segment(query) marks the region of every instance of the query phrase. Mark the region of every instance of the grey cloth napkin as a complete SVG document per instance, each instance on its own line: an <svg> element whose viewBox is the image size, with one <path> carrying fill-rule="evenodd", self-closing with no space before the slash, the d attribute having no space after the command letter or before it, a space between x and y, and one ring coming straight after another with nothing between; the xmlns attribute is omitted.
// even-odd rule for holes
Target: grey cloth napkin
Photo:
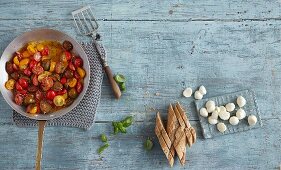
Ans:
<svg viewBox="0 0 281 170"><path fill-rule="evenodd" d="M81 43L81 45L88 57L90 65L90 82L86 93L80 103L71 111L65 115L61 117L50 120L47 121L47 126L65 126L76 127L86 129L90 129L94 122L95 116L96 111L100 100L101 92L101 88L103 77L103 73L102 66L98 58L98 54L95 47L93 43ZM37 120L30 119L21 115L15 111L13 111L13 119L16 125L20 127L32 127L37 126ZM100 46L102 57L106 57L104 49L102 45Z"/></svg>

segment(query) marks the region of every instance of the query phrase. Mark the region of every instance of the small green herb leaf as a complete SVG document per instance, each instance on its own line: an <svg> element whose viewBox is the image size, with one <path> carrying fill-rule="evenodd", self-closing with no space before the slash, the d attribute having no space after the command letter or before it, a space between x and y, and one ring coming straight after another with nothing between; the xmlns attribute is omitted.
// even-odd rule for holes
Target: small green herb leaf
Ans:
<svg viewBox="0 0 281 170"><path fill-rule="evenodd" d="M108 149L109 144L107 143L105 144L98 149L98 154L101 154L107 147Z"/></svg>
<svg viewBox="0 0 281 170"><path fill-rule="evenodd" d="M153 144L152 140L148 138L144 143L144 148L148 151L152 150L153 146Z"/></svg>
<svg viewBox="0 0 281 170"><path fill-rule="evenodd" d="M103 142L107 142L107 138L105 134L102 134L101 137L101 141Z"/></svg>
<svg viewBox="0 0 281 170"><path fill-rule="evenodd" d="M122 83L126 82L126 79L124 75L120 74L116 74L114 77L115 81L118 83Z"/></svg>
<svg viewBox="0 0 281 170"><path fill-rule="evenodd" d="M123 121L122 119L121 123L122 123L124 127L129 127L133 122L133 117L131 116L126 117Z"/></svg>
<svg viewBox="0 0 281 170"><path fill-rule="evenodd" d="M127 91L126 90L126 83L124 81L123 83L120 83L119 87L120 85L120 90L123 92Z"/></svg>

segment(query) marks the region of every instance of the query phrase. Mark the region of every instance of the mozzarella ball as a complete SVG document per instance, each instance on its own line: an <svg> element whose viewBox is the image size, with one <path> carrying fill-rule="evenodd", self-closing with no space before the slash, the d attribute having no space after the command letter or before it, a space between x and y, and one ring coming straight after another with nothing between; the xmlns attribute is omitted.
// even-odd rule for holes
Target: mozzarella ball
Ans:
<svg viewBox="0 0 281 170"><path fill-rule="evenodd" d="M230 113L228 112L221 112L220 111L219 116L222 120L228 120L230 117Z"/></svg>
<svg viewBox="0 0 281 170"><path fill-rule="evenodd" d="M200 111L200 115L204 117L208 117L208 113L206 108L201 108Z"/></svg>
<svg viewBox="0 0 281 170"><path fill-rule="evenodd" d="M209 124L214 125L218 123L218 120L217 119L213 119L210 115L210 117L208 117L208 120Z"/></svg>
<svg viewBox="0 0 281 170"><path fill-rule="evenodd" d="M230 117L229 122L231 125L237 125L239 123L239 119L235 116L231 116L233 117Z"/></svg>
<svg viewBox="0 0 281 170"><path fill-rule="evenodd" d="M227 112L226 108L224 106L220 106L220 108L219 106L220 112Z"/></svg>
<svg viewBox="0 0 281 170"><path fill-rule="evenodd" d="M219 113L215 110L214 110L211 115L212 118L214 119L218 119Z"/></svg>
<svg viewBox="0 0 281 170"><path fill-rule="evenodd" d="M217 126L218 131L222 132L221 133L225 132L227 128L225 124L221 122L222 123L218 123Z"/></svg>
<svg viewBox="0 0 281 170"><path fill-rule="evenodd" d="M205 95L207 93L206 89L203 85L199 87L199 92L203 95Z"/></svg>
<svg viewBox="0 0 281 170"><path fill-rule="evenodd" d="M239 96L237 99L237 103L239 107L243 107L246 103L246 101L244 97L243 96Z"/></svg>
<svg viewBox="0 0 281 170"><path fill-rule="evenodd" d="M230 112L234 110L235 108L235 104L233 103L228 103L225 107L228 112Z"/></svg>
<svg viewBox="0 0 281 170"><path fill-rule="evenodd" d="M204 97L203 96L199 91L195 91L194 96L195 99L200 100Z"/></svg>
<svg viewBox="0 0 281 170"><path fill-rule="evenodd" d="M186 97L191 97L192 93L192 89L190 88L186 88L183 92L183 96Z"/></svg>
<svg viewBox="0 0 281 170"><path fill-rule="evenodd" d="M248 122L250 126L253 126L257 123L257 119L255 115L250 115L248 118Z"/></svg>
<svg viewBox="0 0 281 170"><path fill-rule="evenodd" d="M208 101L207 101L206 105L205 105L207 109L208 113L210 113L214 111L215 109L215 102L211 100L210 100Z"/></svg>
<svg viewBox="0 0 281 170"><path fill-rule="evenodd" d="M246 117L246 113L245 113L244 109L240 109L242 108L238 109L236 113L236 117L240 120L245 118Z"/></svg>

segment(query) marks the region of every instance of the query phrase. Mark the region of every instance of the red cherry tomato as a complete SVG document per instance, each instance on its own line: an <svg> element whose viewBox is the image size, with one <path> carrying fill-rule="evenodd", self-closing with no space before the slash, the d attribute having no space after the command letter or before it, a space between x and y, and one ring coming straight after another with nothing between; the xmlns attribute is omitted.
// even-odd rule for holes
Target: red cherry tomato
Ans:
<svg viewBox="0 0 281 170"><path fill-rule="evenodd" d="M28 87L28 83L26 79L24 78L20 78L18 81L19 85L24 89L26 89Z"/></svg>
<svg viewBox="0 0 281 170"><path fill-rule="evenodd" d="M65 55L68 62L71 58L71 53L67 51L65 51Z"/></svg>
<svg viewBox="0 0 281 170"><path fill-rule="evenodd" d="M53 100L56 95L56 92L52 90L48 90L46 94L46 98L50 100Z"/></svg>
<svg viewBox="0 0 281 170"><path fill-rule="evenodd" d="M71 70L75 71L75 67L70 61L68 66L70 69Z"/></svg>
<svg viewBox="0 0 281 170"><path fill-rule="evenodd" d="M28 76L31 76L32 73L30 69L28 68L27 68L23 70L24 74Z"/></svg>
<svg viewBox="0 0 281 170"><path fill-rule="evenodd" d="M43 93L39 90L37 90L35 94L36 99L39 101L41 101L41 100L43 97Z"/></svg>
<svg viewBox="0 0 281 170"><path fill-rule="evenodd" d="M49 54L49 50L46 46L41 52L41 55L44 56L50 55Z"/></svg>
<svg viewBox="0 0 281 170"><path fill-rule="evenodd" d="M80 93L81 93L82 89L83 91L83 86L81 82L77 82L76 89L77 92Z"/></svg>
<svg viewBox="0 0 281 170"><path fill-rule="evenodd" d="M18 93L19 94L16 94L14 99L16 104L18 105L22 105L23 101L23 96L22 95Z"/></svg>
<svg viewBox="0 0 281 170"><path fill-rule="evenodd" d="M18 83L20 82L16 82L15 86L17 91L19 91L23 90L22 86Z"/></svg>
<svg viewBox="0 0 281 170"><path fill-rule="evenodd" d="M19 69L17 65L16 65L14 62L12 66L14 71L17 71Z"/></svg>
<svg viewBox="0 0 281 170"><path fill-rule="evenodd" d="M25 95L27 94L27 90L22 90L17 92L20 94Z"/></svg>
<svg viewBox="0 0 281 170"><path fill-rule="evenodd" d="M35 60L31 60L29 64L29 68L32 69L37 63L37 61Z"/></svg>
<svg viewBox="0 0 281 170"><path fill-rule="evenodd" d="M78 81L80 79L80 75L76 72L74 72L74 76Z"/></svg>
<svg viewBox="0 0 281 170"><path fill-rule="evenodd" d="M77 56L77 58L76 56L73 62L73 63L76 68L78 67L82 67L83 65L83 61L81 57Z"/></svg>
<svg viewBox="0 0 281 170"><path fill-rule="evenodd" d="M43 67L39 65L37 65L32 68L32 72L37 75L42 74L44 71Z"/></svg>
<svg viewBox="0 0 281 170"><path fill-rule="evenodd" d="M58 95L62 95L68 92L67 91L66 89L62 89L62 90L58 92Z"/></svg>
<svg viewBox="0 0 281 170"><path fill-rule="evenodd" d="M63 85L64 84L67 82L67 79L64 77L62 77L60 81Z"/></svg>
<svg viewBox="0 0 281 170"><path fill-rule="evenodd" d="M37 75L33 75L32 81L33 85L38 86L38 84L39 84Z"/></svg>

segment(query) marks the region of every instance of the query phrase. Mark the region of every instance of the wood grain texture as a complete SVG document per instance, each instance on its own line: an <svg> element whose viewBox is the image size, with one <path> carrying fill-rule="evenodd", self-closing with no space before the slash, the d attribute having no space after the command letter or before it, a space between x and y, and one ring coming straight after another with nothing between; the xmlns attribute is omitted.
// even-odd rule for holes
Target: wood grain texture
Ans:
<svg viewBox="0 0 281 170"><path fill-rule="evenodd" d="M113 71L125 74L128 80L127 85L127 91L119 101L113 99L109 84L105 80L102 87L102 96L96 117L97 123L88 131L73 128L53 127L46 127L44 146L43 165L45 169L170 169L153 132L156 111L163 113L161 117L166 117L167 110L169 103L180 101L186 110L192 124L196 129L198 136L198 141L192 148L187 150L187 162L186 169L277 169L281 163L280 146L281 135L280 131L281 121L279 106L281 98L281 69L280 46L281 38L280 1L255 0L255 2L231 0L185 1L111 1L91 0L47 1L14 0L14 1L0 1L0 50L3 51L10 41L18 35L32 28L45 27L60 29L80 41L87 41L91 39L77 35L69 12L89 3L94 9L100 25L100 32L109 57L109 63ZM263 128L207 140L203 139L197 116L192 98L183 98L181 94L183 89L187 87L196 88L203 84L207 88L208 92L205 98L245 89L254 89L264 125ZM0 97L0 169L33 169L36 147L37 129L31 128L18 128L12 123L11 110L2 97ZM129 130L128 134L109 137L110 147L100 156L95 152L101 144L98 136L102 133L111 134L112 130L110 121L123 119L128 114L134 115L136 122ZM145 152L143 148L143 142L148 136L152 136L156 146L151 152ZM176 160L175 169L180 168L178 160Z"/></svg>

